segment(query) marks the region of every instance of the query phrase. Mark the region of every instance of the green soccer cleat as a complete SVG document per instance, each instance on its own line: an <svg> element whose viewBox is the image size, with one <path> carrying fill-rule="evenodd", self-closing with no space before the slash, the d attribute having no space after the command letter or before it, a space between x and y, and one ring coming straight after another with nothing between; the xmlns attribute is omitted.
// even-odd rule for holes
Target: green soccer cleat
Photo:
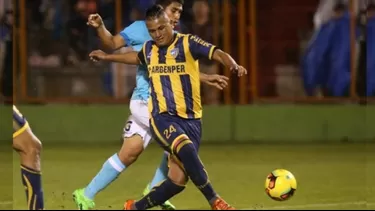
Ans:
<svg viewBox="0 0 375 211"><path fill-rule="evenodd" d="M84 189L78 189L73 192L73 199L77 206L79 210L90 210L95 208L95 204L94 201L88 198L84 195Z"/></svg>
<svg viewBox="0 0 375 211"><path fill-rule="evenodd" d="M160 207L163 210L176 210L176 207L169 201L164 202L161 206L160 204ZM146 188L145 188L143 192L143 196L147 195L150 191L150 184L148 184Z"/></svg>

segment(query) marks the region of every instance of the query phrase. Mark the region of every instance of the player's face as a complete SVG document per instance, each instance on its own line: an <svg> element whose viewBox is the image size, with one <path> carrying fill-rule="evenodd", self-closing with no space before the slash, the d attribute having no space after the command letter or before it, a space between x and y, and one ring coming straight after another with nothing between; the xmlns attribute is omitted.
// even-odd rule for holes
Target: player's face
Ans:
<svg viewBox="0 0 375 211"><path fill-rule="evenodd" d="M166 13L155 19L147 20L146 23L149 33L152 38L155 42L157 46L166 46L170 44L172 42L173 38L173 27L171 24L171 22Z"/></svg>
<svg viewBox="0 0 375 211"><path fill-rule="evenodd" d="M182 11L183 11L183 5L177 2L173 2L165 8L165 12L166 12L168 16L171 21L172 25L175 27L178 23L180 19Z"/></svg>

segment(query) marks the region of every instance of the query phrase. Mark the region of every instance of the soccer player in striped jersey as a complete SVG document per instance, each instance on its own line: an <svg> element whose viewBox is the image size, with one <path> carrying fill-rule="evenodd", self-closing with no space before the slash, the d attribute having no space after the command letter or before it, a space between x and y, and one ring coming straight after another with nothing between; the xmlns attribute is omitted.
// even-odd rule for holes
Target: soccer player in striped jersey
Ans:
<svg viewBox="0 0 375 211"><path fill-rule="evenodd" d="M148 145L152 137L149 127L149 115L147 105L147 101L149 97L149 85L147 69L146 65L139 65L136 75L136 85L130 103L130 108L131 114L125 125L123 135L123 144L120 150L109 157L97 174L86 187L74 191L73 196L75 202L78 208L82 210L93 209L95 206L94 199L97 194L117 179L120 174L136 161L138 157ZM88 20L88 24L96 29L102 43L110 49L115 50L124 46L131 46L135 51L139 51L145 42L152 39L148 32L145 21L137 21L127 27L117 35L113 36L106 30L101 17L97 14L92 14ZM184 0L158 0L157 3L163 6L167 12L174 27L178 24L183 7ZM148 193L152 187L166 179L168 170L167 161L167 154L164 154L152 180L144 190L144 194ZM199 79L203 82L221 89L225 87L227 78L219 75L209 75L201 74ZM167 210L172 210L176 208L168 201L161 204L161 208Z"/></svg>
<svg viewBox="0 0 375 211"><path fill-rule="evenodd" d="M206 58L217 61L236 72L241 76L247 73L246 69L236 63L231 56L214 46L193 35L180 34L173 31L173 27L164 9L159 5L155 5L146 12L146 25L153 40L146 42L140 52L132 52L124 54L107 54L99 50L91 52L90 56L94 61L101 60L139 65L147 65L150 84L150 98L148 102L149 111L151 115L150 123L153 136L162 148L169 153L169 168L168 177L160 185L153 187L148 194L138 201L128 200L124 205L124 210L145 210L161 204L184 190L186 184L189 178L203 194L213 210L235 210L220 197L213 188L209 180L208 175L198 155L201 138L201 125L202 109L200 91L200 80L198 63L200 58Z"/></svg>

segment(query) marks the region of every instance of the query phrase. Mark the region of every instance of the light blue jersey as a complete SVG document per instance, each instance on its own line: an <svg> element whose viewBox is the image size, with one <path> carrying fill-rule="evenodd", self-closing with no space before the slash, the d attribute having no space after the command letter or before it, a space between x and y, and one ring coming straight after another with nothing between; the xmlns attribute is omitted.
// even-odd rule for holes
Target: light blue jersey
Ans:
<svg viewBox="0 0 375 211"><path fill-rule="evenodd" d="M130 46L136 51L140 51L142 48L144 43L152 39L149 34L145 21L136 21L124 29L120 34L126 42L126 46ZM139 65L137 69L136 78L136 87L133 92L131 100L148 100L149 96L149 88L148 73L147 66L143 65Z"/></svg>

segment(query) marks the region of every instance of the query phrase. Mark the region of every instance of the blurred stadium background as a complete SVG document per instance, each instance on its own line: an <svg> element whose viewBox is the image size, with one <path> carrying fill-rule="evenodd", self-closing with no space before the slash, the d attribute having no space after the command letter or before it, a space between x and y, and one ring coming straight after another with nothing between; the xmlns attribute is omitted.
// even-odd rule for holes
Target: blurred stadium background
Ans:
<svg viewBox="0 0 375 211"><path fill-rule="evenodd" d="M373 19L374 2L363 0L340 1L330 0L186 0L180 26L182 32L196 34L231 53L237 61L250 71L247 78L232 77L228 88L222 92L203 86L204 117L203 142L201 156L210 174L211 179L221 194L237 207L243 209L375 209L375 184L370 181L375 173L375 88L366 93L366 89L374 86L367 76L375 73L375 69L367 68L375 58L374 39L366 39L366 14L368 20ZM27 117L34 131L44 143L43 170L47 209L75 209L70 197L73 190L86 184L107 158L120 147L121 132L129 113L128 102L135 84L135 71L133 66L119 64L94 64L88 60L88 52L101 47L95 30L86 26L87 15L98 12L103 18L106 26L114 35L137 19L141 21L145 9L154 2L149 0L0 0L1 33L0 54L1 101L7 104L12 100ZM143 188L151 178L161 152L157 146L151 145L138 162L112 186L97 197L98 209L119 209L125 199L139 196ZM333 43L323 39L333 49L339 49L340 54L330 52L318 57L324 60L323 72L330 80L323 84L313 84L308 76L317 59L305 63L309 50L320 47L314 41L325 23L335 24L337 18L347 23L341 34L336 34ZM286 168L294 173L300 185L294 198L284 203L273 202L265 195L263 186L266 175L275 168ZM14 168L13 184L3 180L4 190L0 195L0 208L25 209L24 194L18 176L18 158L16 154L12 156ZM180 209L204 209L206 203L191 183L187 191L173 200ZM202 72L230 75L230 71L207 61L202 61ZM9 149L1 146L2 160L9 154ZM1 121L2 131L10 130L7 122ZM334 70L331 61L346 65ZM341 78L349 77L348 83L340 84ZM8 27L14 14L14 28ZM344 91L336 93L335 87ZM8 108L2 105L2 111Z"/></svg>

